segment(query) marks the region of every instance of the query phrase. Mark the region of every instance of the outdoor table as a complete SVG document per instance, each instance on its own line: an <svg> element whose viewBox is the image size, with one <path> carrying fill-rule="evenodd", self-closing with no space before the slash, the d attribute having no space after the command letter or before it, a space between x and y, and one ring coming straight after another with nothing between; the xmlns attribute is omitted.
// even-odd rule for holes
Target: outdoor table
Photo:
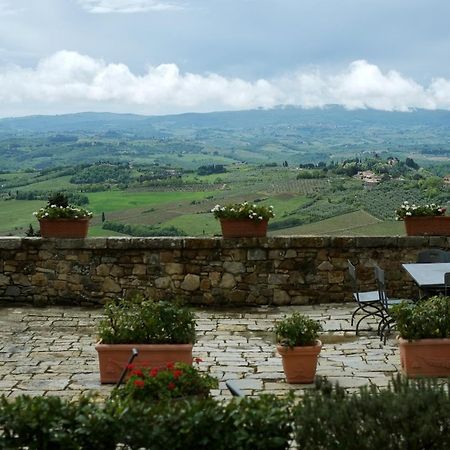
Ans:
<svg viewBox="0 0 450 450"><path fill-rule="evenodd" d="M408 272L411 277L418 286L420 290L427 291L443 291L445 287L444 278L445 273L450 272L450 263L410 263L406 264L402 264L403 268Z"/></svg>

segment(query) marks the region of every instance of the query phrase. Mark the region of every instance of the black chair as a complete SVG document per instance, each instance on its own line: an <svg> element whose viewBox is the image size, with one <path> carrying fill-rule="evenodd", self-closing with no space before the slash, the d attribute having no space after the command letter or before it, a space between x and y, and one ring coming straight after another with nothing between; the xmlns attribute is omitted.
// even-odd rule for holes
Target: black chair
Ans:
<svg viewBox="0 0 450 450"><path fill-rule="evenodd" d="M450 253L446 251L438 249L427 249L419 252L417 259L417 263L443 263L450 262Z"/></svg>
<svg viewBox="0 0 450 450"><path fill-rule="evenodd" d="M383 313L380 321L378 327L378 333L380 337L384 344L386 344L387 337L391 330L391 328L395 327L395 321L391 314L391 310L392 306L397 305L403 302L412 302L408 299L399 299L389 298L386 291L385 274L384 270L376 265L374 268L376 281L377 283L380 298L383 309Z"/></svg>
<svg viewBox="0 0 450 450"><path fill-rule="evenodd" d="M351 318L351 325L353 326L355 318L357 313L362 312L363 316L358 321L356 325L356 334L358 334L360 323L365 319L373 316L382 318L383 314L383 308L380 299L379 290L359 292L359 285L356 273L356 269L349 259L348 262L348 269L352 285L353 297L357 304L358 305Z"/></svg>
<svg viewBox="0 0 450 450"><path fill-rule="evenodd" d="M445 296L450 295L450 273L448 272L444 274L444 294Z"/></svg>

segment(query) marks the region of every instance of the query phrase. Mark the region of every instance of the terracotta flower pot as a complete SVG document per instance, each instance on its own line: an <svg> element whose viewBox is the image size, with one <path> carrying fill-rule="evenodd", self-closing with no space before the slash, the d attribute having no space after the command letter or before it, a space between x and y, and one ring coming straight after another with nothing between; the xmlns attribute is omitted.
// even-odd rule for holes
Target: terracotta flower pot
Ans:
<svg viewBox="0 0 450 450"><path fill-rule="evenodd" d="M255 237L265 237L267 233L268 220L235 219L234 219L220 219L223 238Z"/></svg>
<svg viewBox="0 0 450 450"><path fill-rule="evenodd" d="M154 367L161 368L166 367L168 363L181 362L188 364L192 364L192 352L193 344L107 344L97 343L95 347L99 357L100 381L102 384L109 383L117 383L124 368L127 364L131 355L132 349L135 348L139 351L139 355L134 359L133 364L137 367Z"/></svg>
<svg viewBox="0 0 450 450"><path fill-rule="evenodd" d="M39 219L41 237L48 238L87 238L89 223L90 218L84 218L82 219Z"/></svg>
<svg viewBox="0 0 450 450"><path fill-rule="evenodd" d="M404 221L406 232L408 236L423 236L428 235L435 236L450 236L450 216L415 216L411 217L405 217Z"/></svg>
<svg viewBox="0 0 450 450"><path fill-rule="evenodd" d="M320 340L317 340L315 346L305 346L289 348L285 346L277 345L277 351L281 356L287 383L313 383L316 372L318 357L321 350L322 344Z"/></svg>
<svg viewBox="0 0 450 450"><path fill-rule="evenodd" d="M435 377L450 377L450 338L442 339L423 339L411 341L401 338L399 339L401 367L406 376L411 377L418 377L422 376Z"/></svg>

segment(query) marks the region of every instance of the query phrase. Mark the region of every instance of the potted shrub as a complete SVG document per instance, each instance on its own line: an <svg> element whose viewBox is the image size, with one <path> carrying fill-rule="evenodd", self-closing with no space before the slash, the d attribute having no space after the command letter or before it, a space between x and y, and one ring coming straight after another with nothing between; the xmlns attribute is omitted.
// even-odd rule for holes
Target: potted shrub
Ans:
<svg viewBox="0 0 450 450"><path fill-rule="evenodd" d="M33 213L40 222L40 236L46 238L85 238L88 233L89 221L92 217L92 213L86 209L69 204L68 197L62 193L57 193L50 196L46 206Z"/></svg>
<svg viewBox="0 0 450 450"><path fill-rule="evenodd" d="M399 335L400 357L402 370L409 377L427 376L440 377L450 377L450 297L444 296L435 296L428 299L415 303L402 302L392 308L392 315L396 322Z"/></svg>
<svg viewBox="0 0 450 450"><path fill-rule="evenodd" d="M322 346L321 340L317 339L322 328L319 322L299 313L294 314L277 323L275 327L277 346L277 350L282 358L283 367L286 377L287 383L313 383L316 371L318 357Z"/></svg>
<svg viewBox="0 0 450 450"><path fill-rule="evenodd" d="M407 200L396 211L396 216L397 220L403 220L405 225L405 229L408 236L427 235L435 235L450 236L450 216L445 216L446 209L439 205L433 204L419 205L411 204L411 206Z"/></svg>
<svg viewBox="0 0 450 450"><path fill-rule="evenodd" d="M246 237L262 237L266 236L268 223L269 219L274 217L273 207L253 204L247 202L241 203L229 204L225 206L217 205L211 210L215 218L220 220L223 237L227 238Z"/></svg>
<svg viewBox="0 0 450 450"><path fill-rule="evenodd" d="M117 391L117 395L121 398L142 401L156 401L177 399L190 397L203 398L208 398L210 395L210 390L218 387L218 383L217 379L202 371L197 367L202 359L194 358L196 365L186 364L181 362L169 363L164 367L160 368L156 367L136 367L132 365L129 366L130 375L124 387Z"/></svg>
<svg viewBox="0 0 450 450"><path fill-rule="evenodd" d="M195 339L195 320L194 313L186 308L176 303L165 301L158 302L144 298L138 293L125 298L119 298L109 302L105 306L105 317L99 322L98 331L99 342L95 346L99 356L100 376L101 383L116 383L127 364L134 347L140 352L134 362L136 367L145 366L156 368L166 367L167 363L182 362L192 365L192 350Z"/></svg>

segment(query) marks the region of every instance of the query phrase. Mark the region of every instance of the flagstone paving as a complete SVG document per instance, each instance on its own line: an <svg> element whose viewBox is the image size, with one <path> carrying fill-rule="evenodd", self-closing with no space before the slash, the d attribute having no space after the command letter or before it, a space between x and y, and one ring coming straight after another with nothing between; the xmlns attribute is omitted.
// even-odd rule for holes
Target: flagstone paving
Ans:
<svg viewBox="0 0 450 450"><path fill-rule="evenodd" d="M321 321L324 329L322 350L317 373L350 390L363 385L372 384L381 387L386 386L392 375L398 372L400 365L397 343L392 335L383 346L375 332L376 323L365 323L372 331L361 331L357 337L349 323L354 304L287 307L264 307L224 310L196 309L198 340L194 348L194 355L203 359L199 366L219 379L219 388L212 393L217 397L230 396L224 382L231 380L247 395L256 395L263 392L281 394L292 388L300 394L312 385L290 385L285 382L280 358L275 351L273 331L275 321L295 311L299 311ZM113 386L99 384L97 355L94 348L96 322L101 318L101 309L70 307L50 307L44 308L4 306L0 308L0 394L12 397L22 394L50 396L54 395L75 398L83 393L97 392L104 396L108 396Z"/></svg>

